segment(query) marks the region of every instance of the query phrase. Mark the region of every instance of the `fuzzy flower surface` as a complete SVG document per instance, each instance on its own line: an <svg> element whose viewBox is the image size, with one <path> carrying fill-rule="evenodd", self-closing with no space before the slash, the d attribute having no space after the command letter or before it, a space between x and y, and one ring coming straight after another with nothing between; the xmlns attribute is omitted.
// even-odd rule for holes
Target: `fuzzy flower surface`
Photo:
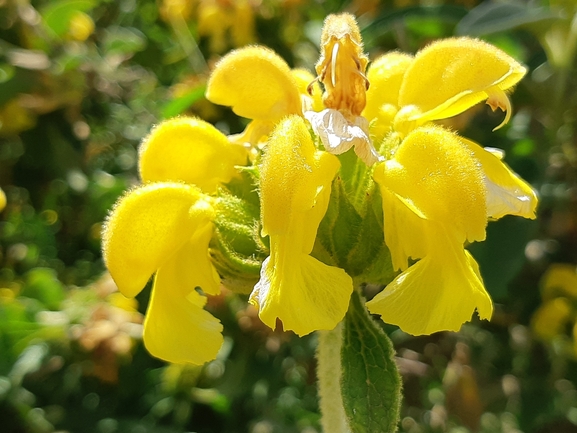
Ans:
<svg viewBox="0 0 577 433"><path fill-rule="evenodd" d="M123 294L133 298L154 274L153 292L144 325L144 344L153 355L170 361L200 364L215 358L223 340L221 323L204 309L207 295L219 294L222 275L232 285L251 280L249 302L258 307L260 320L273 329L279 324L299 335L335 328L347 312L355 285L365 282L389 284L366 305L370 312L414 335L459 329L477 311L480 317L489 320L494 309L473 256L465 248L468 243L485 240L487 222L510 214L534 219L538 199L533 190L502 161L503 152L481 146L434 122L460 114L482 101L506 113L501 128L512 115L508 94L527 72L523 66L502 51L482 41L469 38L452 38L434 42L414 55L396 52L385 54L369 64L355 18L351 14L328 15L322 31L320 57L315 67L316 77L304 69L293 69L275 52L263 46L242 47L224 56L213 69L205 94L211 102L229 107L248 122L243 132L227 137L200 119L179 118L160 123L142 143L139 161L142 184L121 198L107 220L103 236L104 257L111 274ZM224 194L220 192L235 179L239 182Z"/></svg>
<svg viewBox="0 0 577 433"><path fill-rule="evenodd" d="M510 119L511 105L506 93L525 75L525 68L503 52L485 42L468 38L453 38L432 43L414 56L398 53L389 53L376 60L367 74L372 86L367 93L367 105L363 113L374 127L374 136L382 140L380 148L386 160L376 165L373 176L382 191L385 241L391 252L394 267L403 272L367 305L370 311L411 334L428 334L443 330L458 330L476 309L482 319L491 319L492 302L484 287L476 261L464 248L465 243L484 240L487 222L510 214L534 219L538 199L531 187L508 168L501 160L503 154L497 150L484 148L432 122L459 114L483 100L494 110L499 108L506 112L502 126ZM411 260L419 261L410 267Z"/></svg>
<svg viewBox="0 0 577 433"><path fill-rule="evenodd" d="M221 183L229 181L236 173L235 165L244 163L246 151L230 144L226 137L208 123L195 118L176 118L159 124L142 143L139 156L139 167L143 184L132 189L119 200L107 220L103 232L103 253L106 264L121 293L128 297L135 297L143 288L154 273L152 293L145 320L143 338L145 346L152 355L171 362L201 364L215 358L223 340L221 322L203 309L206 301L204 294L215 295L220 292L220 278L210 260L209 249L215 215L211 195Z"/></svg>

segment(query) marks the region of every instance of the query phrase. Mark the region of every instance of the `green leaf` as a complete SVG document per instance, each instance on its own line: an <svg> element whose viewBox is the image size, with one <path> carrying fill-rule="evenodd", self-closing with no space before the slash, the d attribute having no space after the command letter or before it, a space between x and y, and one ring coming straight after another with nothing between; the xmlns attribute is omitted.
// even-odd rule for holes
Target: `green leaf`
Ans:
<svg viewBox="0 0 577 433"><path fill-rule="evenodd" d="M65 290L63 285L57 278L56 271L48 268L34 268L26 274L24 289L22 293L23 296L39 300L44 306L52 310L58 309L60 304L65 296Z"/></svg>
<svg viewBox="0 0 577 433"><path fill-rule="evenodd" d="M76 12L85 12L95 7L97 3L95 0L60 0L62 1L50 2L48 4L41 12L44 22L56 35L61 36L68 32L70 21Z"/></svg>
<svg viewBox="0 0 577 433"><path fill-rule="evenodd" d="M534 220L523 219L513 216L507 216L487 225L487 239L483 242L471 244L468 248L479 264L481 273L486 287L491 296L496 300L503 299L508 293L509 284L521 269L526 260L524 252L528 241L533 238L539 224Z"/></svg>
<svg viewBox="0 0 577 433"><path fill-rule="evenodd" d="M104 52L108 55L115 54L132 54L138 51L142 51L146 46L146 37L142 32L135 28L121 27L109 27L106 31L103 41Z"/></svg>
<svg viewBox="0 0 577 433"><path fill-rule="evenodd" d="M365 45L369 47L373 46L376 39L384 33L391 31L395 28L395 23L408 20L429 20L429 22L435 21L437 23L457 23L466 15L467 11L463 6L447 5L439 5L437 6L414 6L398 9L382 8L382 13L373 20L372 22L362 29L362 35Z"/></svg>
<svg viewBox="0 0 577 433"><path fill-rule="evenodd" d="M206 89L206 85L204 84L191 90L185 94L177 98L170 101L162 108L161 113L161 117L164 119L170 118L181 114L192 105L199 100L203 98Z"/></svg>
<svg viewBox="0 0 577 433"><path fill-rule="evenodd" d="M394 358L394 351L391 341L381 328L370 317L358 292L354 291L352 295L349 309L345 318L341 354L342 373L341 388L344 407L352 433L387 433L397 431L401 398L401 379Z"/></svg>
<svg viewBox="0 0 577 433"><path fill-rule="evenodd" d="M458 24L455 31L456 35L467 35L474 36L487 35L492 33L508 31L520 27L531 27L537 25L548 25L552 21L559 19L559 17L547 8L541 7L529 7L524 3L517 2L497 3L486 2L471 10Z"/></svg>

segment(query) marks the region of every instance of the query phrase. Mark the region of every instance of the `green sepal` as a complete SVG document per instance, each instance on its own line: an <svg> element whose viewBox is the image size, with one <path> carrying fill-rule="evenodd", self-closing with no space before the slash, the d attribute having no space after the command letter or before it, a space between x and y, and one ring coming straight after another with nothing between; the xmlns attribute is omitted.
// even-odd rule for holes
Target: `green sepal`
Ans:
<svg viewBox="0 0 577 433"><path fill-rule="evenodd" d="M249 293L258 281L262 262L268 254L268 249L261 239L260 232L258 198L254 199L250 193L243 194L243 198L232 194L227 190L221 189L213 205L216 211L215 230L211 244L211 257L216 268L223 280L223 284L232 291L239 293ZM235 185L237 195L242 184Z"/></svg>
<svg viewBox="0 0 577 433"><path fill-rule="evenodd" d="M387 433L396 432L398 423L401 399L401 379L394 358L394 351L391 341L381 328L371 318L365 308L361 296L357 291L353 291L349 308L344 321L343 340L341 351L341 365L342 369L341 388L343 404L350 429L355 433Z"/></svg>
<svg viewBox="0 0 577 433"><path fill-rule="evenodd" d="M370 186L365 193L366 198L364 211L362 215L362 223L357 234L357 240L354 246L349 252L347 258L347 271L353 278L368 276L367 272L369 269L378 268L378 273L371 272L371 280L361 278L362 282L379 283L383 284L392 280L393 272L389 251L384 242L383 223L383 217L380 190L372 180Z"/></svg>
<svg viewBox="0 0 577 433"><path fill-rule="evenodd" d="M341 178L337 176L333 181L331 191L331 196L327 211L319 226L317 234L317 240L333 259L333 264L346 270L348 254L357 241L358 232L362 223L362 219L348 199ZM315 255L314 249L312 254Z"/></svg>
<svg viewBox="0 0 577 433"><path fill-rule="evenodd" d="M383 217L380 190L369 177L366 188L362 193L364 197L364 203L360 213L351 201L351 195L342 178L338 177L332 182L331 197L327 211L320 224L317 235L317 240L312 255L325 263L337 266L343 269L359 283L366 283L385 284L391 281L395 275L392 265L389 251L384 242L383 225Z"/></svg>

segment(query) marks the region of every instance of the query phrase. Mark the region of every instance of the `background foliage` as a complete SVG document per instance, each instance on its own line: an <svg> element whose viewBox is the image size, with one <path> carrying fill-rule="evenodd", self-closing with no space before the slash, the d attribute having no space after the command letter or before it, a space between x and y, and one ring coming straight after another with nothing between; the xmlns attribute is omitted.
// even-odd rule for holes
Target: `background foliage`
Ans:
<svg viewBox="0 0 577 433"><path fill-rule="evenodd" d="M138 142L159 120L183 113L200 115L227 133L239 132L244 126L229 110L209 104L202 95L210 68L227 49L258 42L276 50L293 66L314 67L322 22L327 13L346 10L357 14L370 57L393 49L414 52L431 40L458 34L485 38L526 64L530 71L513 95L515 114L510 125L494 133L487 133L502 120L483 105L447 122L478 142L507 151L506 162L537 188L541 200L537 222L505 218L489 226L487 242L470 247L480 263L486 284L497 305L493 321L467 323L460 333L442 333L414 339L392 327L384 327L394 342L403 376L405 398L399 430L405 432L577 432L577 150L575 132L577 113L577 6L573 0L528 1L424 0L309 1L299 0L33 0L0 0L0 184L8 203L0 216L0 430L7 433L90 432L319 432L315 382L314 336L302 338L267 330L242 298L222 296L208 307L225 323L226 343L218 359L201 368L168 365L147 355L140 341L142 315L147 306L147 289L133 303L120 296L104 271L99 244L101 223L118 196L138 180L135 166Z"/></svg>

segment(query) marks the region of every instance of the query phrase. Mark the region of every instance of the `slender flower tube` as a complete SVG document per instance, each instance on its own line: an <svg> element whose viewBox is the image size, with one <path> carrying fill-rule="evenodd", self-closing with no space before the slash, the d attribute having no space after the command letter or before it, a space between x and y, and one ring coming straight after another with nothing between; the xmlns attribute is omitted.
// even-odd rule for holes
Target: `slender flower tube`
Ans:
<svg viewBox="0 0 577 433"><path fill-rule="evenodd" d="M151 297L144 325L144 344L152 355L171 362L200 364L214 359L222 343L222 326L218 320L203 309L207 298L195 290L198 286L206 294L215 295L220 292L220 279L210 260L208 245L212 237L214 214L211 197L206 193L212 193L220 183L228 182L236 173L234 166L246 161L246 151L228 142L227 138L206 122L191 118L179 118L160 123L143 142L139 155L141 176L146 183L131 190L120 199L107 219L103 232L103 251L105 262L120 291L127 297L134 297L141 291L151 276L155 274Z"/></svg>
<svg viewBox="0 0 577 433"><path fill-rule="evenodd" d="M327 265L310 256L320 221L326 212L330 196L331 183L340 166L336 157L326 152L316 150L303 119L297 116L290 116L279 123L266 145L260 176L261 214L263 234L270 236L270 255L263 263L261 277L250 297L251 302L259 307L259 315L262 321L272 328L276 328L276 318L281 319L285 330L292 330L299 335L304 335L316 330L334 328L346 312L353 287L351 278L341 269Z"/></svg>

